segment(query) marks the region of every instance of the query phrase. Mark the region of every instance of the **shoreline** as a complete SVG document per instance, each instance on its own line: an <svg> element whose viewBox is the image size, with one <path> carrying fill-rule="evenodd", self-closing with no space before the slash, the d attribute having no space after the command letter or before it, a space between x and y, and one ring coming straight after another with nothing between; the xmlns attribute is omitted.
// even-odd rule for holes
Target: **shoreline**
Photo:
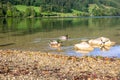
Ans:
<svg viewBox="0 0 120 80"><path fill-rule="evenodd" d="M16 17L19 18L23 18L21 19L26 18L26 19L29 18L117 18L115 17L120 18L120 16L44 16L42 17ZM15 17L0 17L1 18L17 18Z"/></svg>
<svg viewBox="0 0 120 80"><path fill-rule="evenodd" d="M103 57L97 56L99 57L93 57L89 56L79 57L69 56L61 54L54 54L37 51L29 51L11 50L0 50L0 79L5 80L19 80L23 79L28 80L47 80L45 79L52 80L84 80L82 79L89 80L97 80L95 79L104 80L112 79L115 80L119 80L120 78L120 59L116 58L111 58Z"/></svg>

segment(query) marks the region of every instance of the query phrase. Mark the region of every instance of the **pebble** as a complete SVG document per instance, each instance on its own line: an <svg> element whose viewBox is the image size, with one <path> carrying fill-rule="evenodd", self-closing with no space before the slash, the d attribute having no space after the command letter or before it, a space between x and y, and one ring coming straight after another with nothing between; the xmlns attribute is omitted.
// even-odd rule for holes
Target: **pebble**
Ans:
<svg viewBox="0 0 120 80"><path fill-rule="evenodd" d="M26 51L8 50L0 50L0 79L5 80L33 80L31 79L38 80L87 80L85 79L90 80L119 80L120 78L120 59L114 58L110 59L112 58L96 57L81 57L67 56L59 54L55 54L42 52L34 52Z"/></svg>

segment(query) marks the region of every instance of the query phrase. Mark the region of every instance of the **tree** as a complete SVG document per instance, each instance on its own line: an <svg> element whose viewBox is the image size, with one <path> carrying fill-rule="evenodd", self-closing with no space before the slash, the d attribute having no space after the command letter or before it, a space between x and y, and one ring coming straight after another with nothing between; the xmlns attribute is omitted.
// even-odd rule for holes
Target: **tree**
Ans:
<svg viewBox="0 0 120 80"><path fill-rule="evenodd" d="M7 12L6 16L8 17L12 17L13 15L12 14L12 10L8 9Z"/></svg>
<svg viewBox="0 0 120 80"><path fill-rule="evenodd" d="M7 2L7 9L11 9L12 5L10 2Z"/></svg>
<svg viewBox="0 0 120 80"><path fill-rule="evenodd" d="M42 11L42 7L40 5L39 9L39 13L43 12Z"/></svg>
<svg viewBox="0 0 120 80"><path fill-rule="evenodd" d="M7 2L7 7L6 16L8 17L12 17L12 4L9 2Z"/></svg>
<svg viewBox="0 0 120 80"><path fill-rule="evenodd" d="M3 17L4 16L3 11L3 7L1 1L0 4L0 17Z"/></svg>
<svg viewBox="0 0 120 80"><path fill-rule="evenodd" d="M31 13L29 12L31 12L29 7L27 8L26 8L24 16L26 17L30 16Z"/></svg>
<svg viewBox="0 0 120 80"><path fill-rule="evenodd" d="M18 8L14 7L12 8L13 14L12 12L14 18L15 17L20 17L21 16L21 12L16 9Z"/></svg>
<svg viewBox="0 0 120 80"><path fill-rule="evenodd" d="M31 7L30 14L31 17L35 17L36 15L36 13L33 7Z"/></svg>

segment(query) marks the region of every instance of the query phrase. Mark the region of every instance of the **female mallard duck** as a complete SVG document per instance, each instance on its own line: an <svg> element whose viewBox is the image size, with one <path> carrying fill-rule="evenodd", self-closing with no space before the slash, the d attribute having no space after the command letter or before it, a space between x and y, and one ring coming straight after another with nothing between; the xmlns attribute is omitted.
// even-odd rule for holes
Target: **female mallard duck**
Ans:
<svg viewBox="0 0 120 80"><path fill-rule="evenodd" d="M75 50L86 51L88 51L89 52L94 50L94 48L86 42L82 42L78 44L75 44L74 46Z"/></svg>
<svg viewBox="0 0 120 80"><path fill-rule="evenodd" d="M58 40L52 40L51 42L50 40L49 46L53 48L57 48L61 47L61 42Z"/></svg>
<svg viewBox="0 0 120 80"><path fill-rule="evenodd" d="M68 40L68 35L64 35L66 36L61 36L60 35L59 40L64 41Z"/></svg>

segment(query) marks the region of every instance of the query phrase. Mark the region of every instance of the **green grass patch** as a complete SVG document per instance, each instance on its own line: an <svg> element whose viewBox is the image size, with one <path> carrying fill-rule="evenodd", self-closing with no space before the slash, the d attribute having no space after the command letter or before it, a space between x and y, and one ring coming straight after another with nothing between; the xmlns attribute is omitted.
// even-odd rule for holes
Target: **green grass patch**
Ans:
<svg viewBox="0 0 120 80"><path fill-rule="evenodd" d="M85 12L80 11L72 9L72 12L71 13L67 13L53 12L42 12L42 15L45 16L54 16L65 17L69 17L80 16L87 15L87 13ZM15 6L17 9L18 10L22 12L26 12L24 11L29 7L35 8L34 9L38 14L39 12L39 7L32 6L20 5L15 5Z"/></svg>
<svg viewBox="0 0 120 80"><path fill-rule="evenodd" d="M39 7L31 6L19 5L15 5L16 8L20 11L21 11L25 12L26 8L31 7L33 7L36 12L39 12Z"/></svg>

